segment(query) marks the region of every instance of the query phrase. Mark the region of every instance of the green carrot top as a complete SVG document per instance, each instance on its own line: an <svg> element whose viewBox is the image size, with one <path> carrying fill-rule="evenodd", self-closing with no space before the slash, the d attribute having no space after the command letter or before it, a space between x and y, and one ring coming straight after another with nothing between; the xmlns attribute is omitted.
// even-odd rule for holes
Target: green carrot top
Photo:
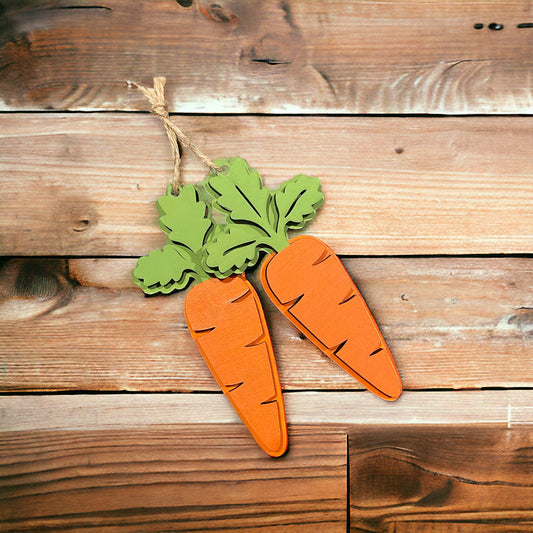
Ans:
<svg viewBox="0 0 533 533"><path fill-rule="evenodd" d="M177 196L172 193L172 186L169 185L165 195L160 197L157 202L157 207L160 214L159 224L161 228L168 236L166 245L161 249L152 251L146 256L140 258L133 273L133 278L136 284L147 294L168 293L186 288L192 280L203 281L211 277L202 266L203 248L210 238L214 237L219 230L217 225L211 220L209 206L199 198L199 189L193 185L188 185L181 187Z"/></svg>
<svg viewBox="0 0 533 533"><path fill-rule="evenodd" d="M225 170L221 173L208 175L204 184L205 189L214 198L213 207L226 214L226 226L217 233L204 248L204 268L218 277L223 278L233 273L241 273L258 262L262 252L279 251L289 245L286 231L301 229L314 217L324 198L319 179L301 174L285 182L275 191L264 186L258 171L250 168L245 160L239 157L216 160L215 164Z"/></svg>

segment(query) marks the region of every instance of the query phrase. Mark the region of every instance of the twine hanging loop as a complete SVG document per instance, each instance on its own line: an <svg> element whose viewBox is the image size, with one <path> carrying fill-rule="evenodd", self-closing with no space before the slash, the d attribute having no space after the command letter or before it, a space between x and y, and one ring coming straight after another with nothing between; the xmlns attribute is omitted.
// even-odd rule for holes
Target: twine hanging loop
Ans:
<svg viewBox="0 0 533 533"><path fill-rule="evenodd" d="M128 82L128 86L141 90L151 105L151 112L162 121L168 138L171 145L174 161L173 180L172 186L173 194L177 195L181 184L181 172L180 168L181 162L180 144L188 147L213 173L217 174L222 170L213 163L196 145L185 133L172 122L169 116L167 103L164 94L164 89L166 81L166 77L155 77L153 80L153 88L143 86L131 81Z"/></svg>

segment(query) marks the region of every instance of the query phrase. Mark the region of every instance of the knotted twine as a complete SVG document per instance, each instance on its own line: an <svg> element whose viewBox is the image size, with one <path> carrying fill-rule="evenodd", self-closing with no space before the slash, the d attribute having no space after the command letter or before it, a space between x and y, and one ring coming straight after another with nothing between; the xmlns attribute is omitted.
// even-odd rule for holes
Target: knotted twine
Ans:
<svg viewBox="0 0 533 533"><path fill-rule="evenodd" d="M151 113L160 118L163 124L172 149L174 163L172 191L176 196L179 192L181 173L180 167L181 161L180 144L188 147L213 173L217 174L222 170L213 163L196 145L187 135L170 120L167 103L164 96L164 89L166 81L166 77L154 77L153 82L153 88L142 86L134 82L129 81L128 86L136 88L142 91L151 104Z"/></svg>

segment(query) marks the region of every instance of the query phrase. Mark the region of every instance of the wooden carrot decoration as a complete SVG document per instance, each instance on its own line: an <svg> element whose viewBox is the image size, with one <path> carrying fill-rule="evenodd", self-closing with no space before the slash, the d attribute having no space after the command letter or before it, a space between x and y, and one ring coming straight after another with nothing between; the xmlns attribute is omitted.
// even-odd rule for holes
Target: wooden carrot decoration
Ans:
<svg viewBox="0 0 533 533"><path fill-rule="evenodd" d="M226 214L227 225L206 247L205 265L208 270L221 277L234 273L241 273L258 262L262 252L271 252L261 266L260 277L266 293L280 311L323 352L375 394L387 400L395 400L400 396L402 389L400 377L391 354L370 311L340 260L328 246L317 238L306 235L288 239L287 229L301 229L314 215L324 200L319 179L300 174L282 184L275 192L263 186L260 175L241 158L218 159L215 164L224 169L221 173L210 173L205 182L205 188L215 199L213 206Z"/></svg>
<svg viewBox="0 0 533 533"><path fill-rule="evenodd" d="M222 229L211 219L210 206L200 199L198 187L191 185L180 186L180 144L186 146L216 174L220 169L204 155L194 143L170 119L164 96L165 77L154 78L154 88L141 86L129 81L128 86L140 89L152 105L151 112L162 120L171 146L174 159L173 183L167 187L166 194L158 199L157 206L161 216L158 224L168 237L165 247L139 259L133 275L134 280L146 294L167 294L187 288L192 283L196 283L185 297L185 317L189 330L207 365L226 396L261 448L271 456L278 457L286 451L288 443L286 420L282 392L271 340L260 301L256 292L244 275L227 274L213 277L202 267L205 247Z"/></svg>
<svg viewBox="0 0 533 533"><path fill-rule="evenodd" d="M286 451L288 440L283 398L271 341L261 304L256 291L243 275L230 275L224 279L211 277L202 267L203 248L221 229L211 220L209 206L199 199L198 189L192 184L178 188L178 196L174 195L170 185L166 195L158 199L157 206L161 215L160 226L168 236L165 247L139 259L133 275L135 281L146 294L169 293L185 289L192 281L197 283L188 292L185 301L185 317L190 332L212 374L228 399L261 448L271 456L278 457Z"/></svg>

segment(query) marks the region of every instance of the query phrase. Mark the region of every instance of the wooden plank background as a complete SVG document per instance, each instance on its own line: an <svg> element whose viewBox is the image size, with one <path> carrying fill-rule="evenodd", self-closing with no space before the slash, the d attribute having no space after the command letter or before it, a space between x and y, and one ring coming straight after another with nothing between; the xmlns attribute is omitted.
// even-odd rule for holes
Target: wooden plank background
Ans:
<svg viewBox="0 0 533 533"><path fill-rule="evenodd" d="M312 117L178 117L174 118L212 158L239 155L246 158L273 188L301 171L322 178L326 202L315 222L307 230L326 240L339 254L376 255L527 253L533 249L533 183L531 176L533 118L529 117L424 118ZM0 251L9 255L141 255L164 243L165 236L158 227L154 203L170 179L172 166L167 138L161 134L161 125L152 117L110 114L96 115L7 114L0 117L1 144L0 153L4 193L0 199L2 240ZM206 170L186 152L183 173L189 183L203 180Z"/></svg>
<svg viewBox="0 0 533 533"><path fill-rule="evenodd" d="M447 1L163 0L4 0L0 12L0 283L0 531L148 531L265 531L441 532L505 532L533 530L533 439L533 142L533 1ZM396 403L385 402L368 393L305 340L269 305L254 275L274 341L289 421L290 449L282 459L269 459L259 450L215 384L187 332L182 312L184 295L145 298L130 279L137 257L164 243L153 204L171 178L172 161L161 123L148 114L149 105L127 80L148 84L156 74L168 77L167 96L172 117L211 158L243 155L273 188L301 171L321 178L327 201L307 231L327 241L340 256L371 308L397 361L405 391ZM182 173L187 184L204 179L206 169L185 150Z"/></svg>
<svg viewBox="0 0 533 533"><path fill-rule="evenodd" d="M170 110L174 112L217 113L432 113L442 114L503 113L529 113L533 110L532 83L531 29L516 26L533 21L531 2L518 0L474 1L451 0L422 2L411 1L333 0L318 3L304 0L250 2L197 0L187 9L175 1L104 0L96 4L81 0L10 0L5 14L3 28L4 44L0 49L0 61L3 68L0 89L4 110L143 110L147 108L142 96L128 94L125 79L148 83L155 74L169 77ZM503 31L488 30L490 23L503 24ZM483 30L473 28L481 22Z"/></svg>
<svg viewBox="0 0 533 533"><path fill-rule="evenodd" d="M184 294L147 298L134 286L131 275L136 259L56 259L24 258L5 261L0 287L4 300L0 304L0 333L4 339L0 352L4 360L1 384L4 391L45 390L217 391L218 387L207 368L188 332L183 313ZM533 264L529 258L462 258L387 258L345 258L345 263L373 311L394 354L406 389L506 387L530 387L533 382L533 296L532 292ZM360 389L360 385L309 343L270 303L254 277L252 281L260 292L269 321L283 386L287 390Z"/></svg>
<svg viewBox="0 0 533 533"><path fill-rule="evenodd" d="M98 531L140 531L167 530L198 531L232 529L252 530L265 525L284 533L324 524L328 531L345 532L346 506L346 438L344 434L300 429L291 436L291 456L274 461L264 455L241 427L211 425L203 428L165 426L147 431L143 429L89 431L18 432L2 435L0 459L4 473L1 493L4 504L0 510L0 522L5 530L65 530L88 531L98 524Z"/></svg>
<svg viewBox="0 0 533 533"><path fill-rule="evenodd" d="M414 531L426 533L434 531L477 531L487 530L492 531L527 531L533 523L533 486L530 471L523 465L531 461L533 434L530 429L507 430L456 426L443 429L432 427L373 428L359 432L350 439L350 477L358 480L351 488L352 531Z"/></svg>

